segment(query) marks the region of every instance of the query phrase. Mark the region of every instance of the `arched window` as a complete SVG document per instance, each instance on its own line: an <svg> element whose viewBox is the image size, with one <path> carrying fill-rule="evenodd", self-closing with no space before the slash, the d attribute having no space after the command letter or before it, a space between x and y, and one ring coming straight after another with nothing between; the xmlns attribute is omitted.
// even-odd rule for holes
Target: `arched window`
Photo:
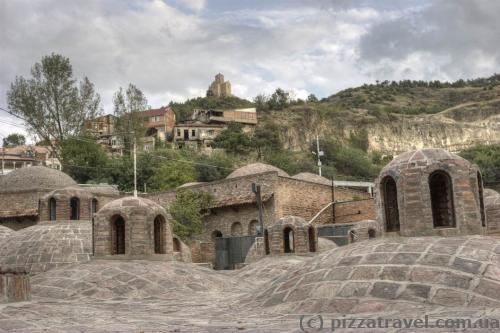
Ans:
<svg viewBox="0 0 500 333"><path fill-rule="evenodd" d="M294 232L292 228L287 226L288 227L285 227L283 231L284 251L286 253L294 253Z"/></svg>
<svg viewBox="0 0 500 333"><path fill-rule="evenodd" d="M74 197L70 199L70 220L79 220L80 218L80 200L76 197Z"/></svg>
<svg viewBox="0 0 500 333"><path fill-rule="evenodd" d="M166 223L164 218L162 215L158 215L154 220L154 253L157 254L165 254L166 252L166 244L165 239Z"/></svg>
<svg viewBox="0 0 500 333"><path fill-rule="evenodd" d="M120 215L116 215L111 218L111 229L110 227L111 235L111 253L114 255L125 254L125 220Z"/></svg>
<svg viewBox="0 0 500 333"><path fill-rule="evenodd" d="M257 233L257 228L259 224L260 223L256 220L253 220L249 223L248 228L248 235L256 235Z"/></svg>
<svg viewBox="0 0 500 333"><path fill-rule="evenodd" d="M222 232L218 231L220 230L214 230L211 235L212 240L215 241L216 238L224 237L223 236Z"/></svg>
<svg viewBox="0 0 500 333"><path fill-rule="evenodd" d="M91 202L91 215L95 214L98 210L98 200L95 198L93 198Z"/></svg>
<svg viewBox="0 0 500 333"><path fill-rule="evenodd" d="M267 229L265 229L264 232L264 237L265 249L265 253L266 255L270 254L270 249L269 234Z"/></svg>
<svg viewBox="0 0 500 333"><path fill-rule="evenodd" d="M399 215L398 203L397 192L397 188L395 180L391 176L386 176L382 182L382 190L384 206L385 216L385 228L387 232L396 232L400 230Z"/></svg>
<svg viewBox="0 0 500 333"><path fill-rule="evenodd" d="M173 240L173 251L176 252L181 252L181 244L178 238L174 237Z"/></svg>
<svg viewBox="0 0 500 333"><path fill-rule="evenodd" d="M242 226L240 222L234 222L231 227L231 235L234 236L242 236Z"/></svg>
<svg viewBox="0 0 500 333"><path fill-rule="evenodd" d="M484 201L483 186L483 182L482 177L480 172L477 172L478 188L479 199L480 209L481 221L482 227L486 227L486 219Z"/></svg>
<svg viewBox="0 0 500 333"><path fill-rule="evenodd" d="M308 229L309 250L309 252L316 252L316 243L315 230L313 226L310 226Z"/></svg>
<svg viewBox="0 0 500 333"><path fill-rule="evenodd" d="M376 238L376 230L374 229L369 229L368 232L368 238L371 239Z"/></svg>
<svg viewBox="0 0 500 333"><path fill-rule="evenodd" d="M432 173L429 177L429 184L431 199L431 203L433 218L433 224L435 228L448 227L456 227L453 198L452 182L450 176L444 171L439 170Z"/></svg>
<svg viewBox="0 0 500 333"><path fill-rule="evenodd" d="M48 203L49 205L49 218L51 221L55 221L56 219L56 202L55 198L50 198Z"/></svg>

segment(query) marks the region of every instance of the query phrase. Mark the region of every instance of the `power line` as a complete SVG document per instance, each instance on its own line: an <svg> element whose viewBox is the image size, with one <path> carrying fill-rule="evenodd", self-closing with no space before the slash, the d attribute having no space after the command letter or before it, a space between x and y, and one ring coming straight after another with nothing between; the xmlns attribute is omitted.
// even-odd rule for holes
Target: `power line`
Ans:
<svg viewBox="0 0 500 333"><path fill-rule="evenodd" d="M235 169L229 168L221 166L212 165L203 163L195 162L186 160L176 159L168 157L157 155L151 153L145 152L139 152L139 154L147 155L153 157L165 160L178 162L201 166L211 167L214 168L223 169L231 171ZM82 137L72 137L71 139L89 143L98 143L94 140L81 138ZM26 130L25 126L17 124L10 123L0 120L0 122L5 123L9 125L15 126ZM132 149L121 148L125 151L132 152ZM10 114L10 112L0 107L0 109ZM24 121L26 121L22 117L17 117ZM124 134L132 134L130 133L121 133Z"/></svg>

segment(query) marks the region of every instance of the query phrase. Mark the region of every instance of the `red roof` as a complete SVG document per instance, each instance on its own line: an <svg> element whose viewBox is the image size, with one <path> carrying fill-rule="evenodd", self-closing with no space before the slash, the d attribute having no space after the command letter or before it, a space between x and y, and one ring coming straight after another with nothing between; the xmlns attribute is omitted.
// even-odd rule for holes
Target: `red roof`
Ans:
<svg viewBox="0 0 500 333"><path fill-rule="evenodd" d="M164 115L168 112L172 110L171 109L170 107L163 107L156 109L152 109L141 112L142 115L147 116L151 116Z"/></svg>

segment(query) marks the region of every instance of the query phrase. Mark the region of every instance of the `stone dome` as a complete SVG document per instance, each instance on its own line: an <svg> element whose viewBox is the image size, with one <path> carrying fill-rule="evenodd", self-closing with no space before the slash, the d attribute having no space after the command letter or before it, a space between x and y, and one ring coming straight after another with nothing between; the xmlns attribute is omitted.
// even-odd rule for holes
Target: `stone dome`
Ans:
<svg viewBox="0 0 500 333"><path fill-rule="evenodd" d="M500 239L482 236L448 238L436 237L417 237L413 238L393 237L355 243L327 251L284 273L270 282L263 291L252 296L252 300L246 300L245 306L263 307L273 313L372 313L378 310L406 310L429 305L465 308L482 307L495 308L500 307Z"/></svg>
<svg viewBox="0 0 500 333"><path fill-rule="evenodd" d="M278 172L278 176L289 177L289 175L284 171L274 166L266 164L260 163L252 163L237 169L230 174L226 178L228 179L262 173L274 171L274 172Z"/></svg>
<svg viewBox="0 0 500 333"><path fill-rule="evenodd" d="M295 179L302 180L317 183L331 186L332 182L332 181L326 178L313 173L307 172L302 172L291 177Z"/></svg>
<svg viewBox="0 0 500 333"><path fill-rule="evenodd" d="M0 267L14 267L23 268L30 272L35 273L55 268L65 264L90 260L92 252L92 227L90 221L58 221L58 223L45 222L14 232L0 244Z"/></svg>
<svg viewBox="0 0 500 333"><path fill-rule="evenodd" d="M499 196L500 198L500 193L499 193L496 191L492 189L489 189L485 188L483 192L484 198L490 197L494 197Z"/></svg>
<svg viewBox="0 0 500 333"><path fill-rule="evenodd" d="M0 179L0 192L12 192L36 190L51 190L76 185L76 182L68 175L61 171L55 169L42 166L34 166L30 167L25 167L14 170Z"/></svg>
<svg viewBox="0 0 500 333"><path fill-rule="evenodd" d="M465 167L469 167L473 164L463 158L444 149L438 148L425 148L416 150L409 151L396 156L389 164L384 167L382 171L393 168L404 169L416 167L422 167L447 161L454 161L454 163Z"/></svg>
<svg viewBox="0 0 500 333"><path fill-rule="evenodd" d="M85 189L77 185L73 185L75 186L71 186L63 188L59 188L52 191L45 195L42 199L42 200L46 200L51 197L60 198L66 198L74 197L83 198L87 198L87 199L92 197L91 193Z"/></svg>
<svg viewBox="0 0 500 333"><path fill-rule="evenodd" d="M131 208L135 207L146 208L155 208L164 209L152 200L140 197L127 196L127 197L120 198L112 201L103 206L100 211L109 210L122 210L125 208Z"/></svg>

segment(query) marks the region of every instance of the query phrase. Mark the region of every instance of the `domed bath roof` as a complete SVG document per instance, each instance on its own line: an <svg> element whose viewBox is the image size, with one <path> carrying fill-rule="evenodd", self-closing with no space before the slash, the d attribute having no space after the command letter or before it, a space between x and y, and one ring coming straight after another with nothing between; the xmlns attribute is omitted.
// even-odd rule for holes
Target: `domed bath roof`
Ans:
<svg viewBox="0 0 500 333"><path fill-rule="evenodd" d="M414 150L403 153L395 157L383 170L394 168L405 169L405 168L422 167L437 163L448 161L452 161L456 164L469 168L473 164L463 158L444 149L436 148L423 148L425 149Z"/></svg>
<svg viewBox="0 0 500 333"><path fill-rule="evenodd" d="M493 237L475 236L449 238L435 237L414 237L410 238L394 237L354 243L327 251L307 261L302 265L291 268L273 280L260 292L252 295L253 301L244 300L246 307L266 308L267 312L284 313L333 313L337 312L348 313L372 312L381 308L395 311L430 306L445 306L466 308L483 307L494 308L500 306L500 294L491 292L500 288L498 273L500 269L495 253L500 250L500 240Z"/></svg>
<svg viewBox="0 0 500 333"><path fill-rule="evenodd" d="M30 272L35 273L49 270L67 264L90 260L90 256L92 253L92 229L90 221L57 221L59 223L45 222L14 232L0 244L0 267L12 267L23 268Z"/></svg>
<svg viewBox="0 0 500 333"><path fill-rule="evenodd" d="M55 169L42 166L34 166L32 167L25 167L14 170L2 178L0 180L0 192L15 192L35 190L51 190L76 185L76 182L69 176L63 172Z"/></svg>
<svg viewBox="0 0 500 333"><path fill-rule="evenodd" d="M225 178L229 179L244 176L246 176L268 172L274 171L277 172L279 176L288 177L290 176L284 171L274 166L266 164L260 163L253 163L244 166L234 171Z"/></svg>

